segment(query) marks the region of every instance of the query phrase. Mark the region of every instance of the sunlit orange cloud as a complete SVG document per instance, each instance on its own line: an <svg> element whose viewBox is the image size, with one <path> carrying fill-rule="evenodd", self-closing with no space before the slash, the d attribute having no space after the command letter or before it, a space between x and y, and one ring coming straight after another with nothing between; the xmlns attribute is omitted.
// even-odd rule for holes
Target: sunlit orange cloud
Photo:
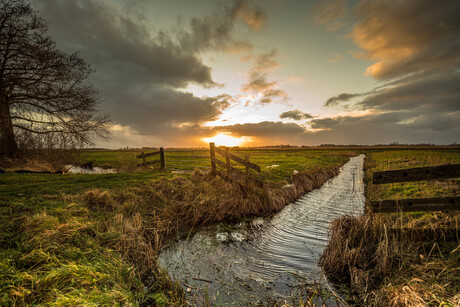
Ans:
<svg viewBox="0 0 460 307"><path fill-rule="evenodd" d="M226 146L231 147L236 146L240 146L245 143L251 141L251 137L240 137L238 138L230 135L232 134L228 132L221 132L212 137L207 138L203 138L202 140L207 143L214 142L216 146Z"/></svg>

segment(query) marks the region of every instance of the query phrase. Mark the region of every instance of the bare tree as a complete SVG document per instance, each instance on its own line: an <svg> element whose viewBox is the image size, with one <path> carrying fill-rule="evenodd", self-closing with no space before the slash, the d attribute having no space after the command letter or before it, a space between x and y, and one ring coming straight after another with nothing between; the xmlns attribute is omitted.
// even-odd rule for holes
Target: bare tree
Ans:
<svg viewBox="0 0 460 307"><path fill-rule="evenodd" d="M18 153L18 148L15 132L25 131L30 135L49 135L66 139L68 144L89 145L94 135L107 136L109 120L107 116L99 116L96 109L99 99L96 90L87 83L87 78L92 71L87 63L76 54L67 54L59 50L54 42L47 34L48 27L45 21L41 19L26 0L0 0L0 152L1 156L15 157Z"/></svg>

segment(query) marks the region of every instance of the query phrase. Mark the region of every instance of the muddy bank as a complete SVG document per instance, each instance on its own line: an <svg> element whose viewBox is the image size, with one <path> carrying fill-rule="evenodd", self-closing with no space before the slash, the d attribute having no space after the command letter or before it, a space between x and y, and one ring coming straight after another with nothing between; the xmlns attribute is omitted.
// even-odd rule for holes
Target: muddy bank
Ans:
<svg viewBox="0 0 460 307"><path fill-rule="evenodd" d="M184 240L181 240L160 254L160 264L168 269L170 275L174 280L179 281L184 289L188 291L188 298L193 301L208 296L210 300L217 303L241 305L261 303L265 304L274 300L286 300L302 291L297 286L305 282L313 282L326 283L320 273L320 269L317 265L318 258L327 242L328 224L335 218L344 214L361 214L364 206L363 165L364 155L352 159L342 167L339 175L328 181L320 188L305 195L270 218L257 218L231 226L222 224L204 228ZM293 180L294 184L279 191L269 191L270 201L281 205L282 201L296 196L298 192L306 189L307 178L299 176Z"/></svg>

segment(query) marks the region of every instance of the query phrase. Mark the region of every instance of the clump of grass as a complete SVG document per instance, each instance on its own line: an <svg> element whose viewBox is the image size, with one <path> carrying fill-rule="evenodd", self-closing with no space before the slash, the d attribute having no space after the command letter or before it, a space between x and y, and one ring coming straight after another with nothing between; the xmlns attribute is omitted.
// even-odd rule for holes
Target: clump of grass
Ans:
<svg viewBox="0 0 460 307"><path fill-rule="evenodd" d="M82 194L82 199L85 204L91 209L104 209L108 210L113 208L113 201L111 197L109 192L98 189L91 189L93 190L89 190Z"/></svg>
<svg viewBox="0 0 460 307"><path fill-rule="evenodd" d="M320 259L320 263L331 280L345 289L350 295L351 300L373 306L401 306L423 304L429 305L435 302L439 305L446 304L458 305L458 295L460 288L460 271L458 264L460 254L457 242L443 242L439 237L432 240L412 240L413 236L403 231L394 231L396 226L392 220L376 215L367 214L361 217L344 216L334 221L331 227L331 235L330 240Z"/></svg>
<svg viewBox="0 0 460 307"><path fill-rule="evenodd" d="M123 260L117 253L110 249L102 246L98 242L98 231L95 223L80 215L72 216L75 205L66 208L67 218L62 215L43 212L26 218L21 228L22 232L19 249L3 249L0 264L1 279L0 288L3 295L0 299L2 305L27 305L31 304L70 305L75 304L90 305L133 304L139 300L144 292L141 283L132 266ZM138 298L135 293L139 294Z"/></svg>

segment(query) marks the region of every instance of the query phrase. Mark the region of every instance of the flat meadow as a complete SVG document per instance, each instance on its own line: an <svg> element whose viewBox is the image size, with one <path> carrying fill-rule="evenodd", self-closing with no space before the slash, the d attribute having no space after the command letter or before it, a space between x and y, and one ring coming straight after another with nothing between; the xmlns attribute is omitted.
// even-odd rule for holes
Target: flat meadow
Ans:
<svg viewBox="0 0 460 307"><path fill-rule="evenodd" d="M180 306L185 304L185 296L178 284L172 282L157 264L157 253L162 249L165 238L174 234L180 228L212 223L237 221L253 216L269 216L308 191L318 187L338 173L339 168L352 156L362 153L366 154L366 195L370 199L437 196L443 194L459 196L458 180L372 186L369 179L373 171L452 163L460 163L460 150L456 148L403 149L369 148L270 148L258 149L236 148L230 151L241 158L248 154L251 162L259 165L262 172L252 172L252 176L266 183L263 188L251 185L245 187L209 174L209 150L166 150L166 169L138 167L137 154L156 150L88 150L80 152L75 159L76 165L92 162L94 166L119 169L119 173L107 174L20 174L9 172L0 175L0 305L13 306L32 304L55 305L173 305ZM458 268L450 264L459 259L458 242L439 243L436 248L429 240L418 244L415 258L423 260L400 262L408 251L400 247L397 251L402 253L385 258L385 271L374 262L365 270L360 285L368 284L368 288L351 286L350 280L342 280L352 300L375 303L390 291L402 291L404 283L420 285L409 277L414 272L444 278L443 291L432 292L444 302L450 302L460 283ZM388 214L385 218L373 219L376 230L390 223L399 223L436 225L435 221L448 217L449 221L458 221L458 215L449 213ZM368 244L369 250L365 254L374 257L378 246L382 246L380 236L361 244ZM339 268L345 276L350 276L351 266ZM384 275L379 281L374 278L373 272ZM429 267L434 260L440 269ZM393 282L390 286L383 287L388 281ZM457 282L447 282L448 277ZM372 301L368 293L374 293ZM361 224L356 222L358 230Z"/></svg>
<svg viewBox="0 0 460 307"><path fill-rule="evenodd" d="M320 261L327 275L346 295L350 304L359 304L369 306L460 306L460 300L460 236L460 212L454 211L378 213L368 212L360 217L345 216L334 221L331 226L331 238ZM446 196L460 196L460 183L458 178L438 180L383 184L372 184L372 172L380 171L460 163L460 149L454 148L443 150L432 149L416 150L409 149L372 151L366 153L365 169L366 201L413 198L432 198Z"/></svg>

